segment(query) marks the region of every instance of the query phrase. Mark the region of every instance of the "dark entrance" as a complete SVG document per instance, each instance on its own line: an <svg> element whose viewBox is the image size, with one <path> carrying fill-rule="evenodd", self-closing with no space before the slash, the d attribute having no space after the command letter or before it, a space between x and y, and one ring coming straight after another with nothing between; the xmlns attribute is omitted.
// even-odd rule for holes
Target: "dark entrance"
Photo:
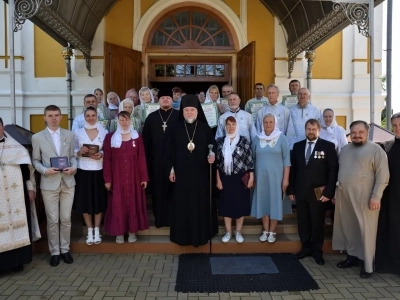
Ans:
<svg viewBox="0 0 400 300"><path fill-rule="evenodd" d="M175 87L180 87L185 93L190 94L197 94L201 92L202 90L205 94L211 85L217 85L221 93L221 89L223 85L228 84L228 82L219 82L215 83L209 82L150 82L150 86L153 88L164 89L164 88L169 89L171 89Z"/></svg>

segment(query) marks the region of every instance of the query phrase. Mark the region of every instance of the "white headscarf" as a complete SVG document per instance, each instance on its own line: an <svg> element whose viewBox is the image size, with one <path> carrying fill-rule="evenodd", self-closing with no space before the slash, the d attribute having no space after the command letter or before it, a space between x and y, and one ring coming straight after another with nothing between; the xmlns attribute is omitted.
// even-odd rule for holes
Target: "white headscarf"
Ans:
<svg viewBox="0 0 400 300"><path fill-rule="evenodd" d="M129 98L125 98L127 99L122 100L119 106L119 112L124 111L125 111L124 109L124 105L125 103L129 103L132 107L132 112L130 114L131 119L134 113L134 102Z"/></svg>
<svg viewBox="0 0 400 300"><path fill-rule="evenodd" d="M108 132L98 121L94 124L92 125L85 121L84 128L89 129L97 129L97 130L99 133L99 135L102 139L103 141L105 136ZM97 109L92 106L88 106L90 107L85 108L83 115L84 113L84 117L86 112L88 110L94 111L96 114L97 116Z"/></svg>
<svg viewBox="0 0 400 300"><path fill-rule="evenodd" d="M333 110L329 108L328 108L323 111L323 115L326 111L331 111L333 114L333 116L331 124L328 126L326 125L323 116L321 119L321 126L320 137L329 141L333 142L335 145L336 147L338 144L338 140L337 142L335 130L338 126L337 122L336 121L336 116Z"/></svg>
<svg viewBox="0 0 400 300"><path fill-rule="evenodd" d="M231 116L228 118L234 118L236 123L236 127L235 131L231 134L229 134L227 130L225 124L225 130L226 134L223 146L222 151L224 158L224 170L225 174L229 175L232 173L233 169L233 160L232 153L233 153L240 138L239 131L239 124L236 119L235 117ZM231 138L233 138L232 142Z"/></svg>
<svg viewBox="0 0 400 300"><path fill-rule="evenodd" d="M263 148L267 145L271 146L269 147L274 147L278 139L282 132L280 130L278 125L278 121L276 116L272 113L268 113L266 114L265 114L262 120L264 121L264 118L267 116L273 116L275 120L275 125L274 129L271 133L270 135L266 135L266 134L263 128L260 133L257 135L260 140L260 146Z"/></svg>
<svg viewBox="0 0 400 300"><path fill-rule="evenodd" d="M109 109L118 109L118 107L120 103L121 102L119 97L116 93L112 92L109 92L107 95L107 101ZM115 95L116 96L118 101L118 105L117 106L111 103L110 104L109 98L111 95Z"/></svg>
<svg viewBox="0 0 400 300"><path fill-rule="evenodd" d="M130 133L132 139L137 139L139 135L138 135L137 131L133 129L131 123L131 118L130 120L130 124L129 129L125 130L120 126L119 122L118 121L117 129L114 133L111 139L111 147L116 148L120 148L120 147L122 143L122 134L125 134Z"/></svg>
<svg viewBox="0 0 400 300"><path fill-rule="evenodd" d="M218 91L218 97L215 103L220 104L220 95L219 90L217 86L212 86L207 90L206 95L206 99L204 103L208 103L215 102L211 99L210 94L210 89L217 89Z"/></svg>
<svg viewBox="0 0 400 300"><path fill-rule="evenodd" d="M148 91L150 95L151 101L151 103L154 103L154 98L153 94L150 89L151 88L146 87L143 87L139 90L138 94L141 105L142 108L144 109L145 102L142 100L141 93L144 91Z"/></svg>

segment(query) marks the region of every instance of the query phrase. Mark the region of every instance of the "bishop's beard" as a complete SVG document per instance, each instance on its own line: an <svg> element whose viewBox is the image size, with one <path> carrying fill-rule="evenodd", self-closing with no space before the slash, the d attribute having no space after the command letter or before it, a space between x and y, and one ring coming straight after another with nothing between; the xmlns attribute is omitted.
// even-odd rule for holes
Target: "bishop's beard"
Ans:
<svg viewBox="0 0 400 300"><path fill-rule="evenodd" d="M185 118L185 121L190 124L191 124L197 119L195 118Z"/></svg>

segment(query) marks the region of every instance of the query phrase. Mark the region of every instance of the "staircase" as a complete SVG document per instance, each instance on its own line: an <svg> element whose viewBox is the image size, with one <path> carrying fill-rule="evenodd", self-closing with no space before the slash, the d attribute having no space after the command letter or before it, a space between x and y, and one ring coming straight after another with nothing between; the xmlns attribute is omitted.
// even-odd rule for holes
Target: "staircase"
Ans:
<svg viewBox="0 0 400 300"><path fill-rule="evenodd" d="M169 228L156 228L154 225L154 219L153 214L149 211L149 216L150 228L137 234L138 240L134 243L128 243L126 238L125 244L115 244L115 238L103 233L103 240L101 244L88 246L85 242L87 232L86 227L82 225L82 221L80 216L73 214L72 225L71 252L88 253L157 253L170 254L193 253L206 253L210 252L210 244L198 247L176 245L169 240ZM250 217L245 217L244 225L242 231L245 240L243 244L238 244L233 236L230 242L225 244L221 242L221 238L225 234L225 230L222 217L219 218L219 234L212 239L211 248L212 253L295 253L301 250L301 245L298 234L297 225L296 212L290 215L285 215L283 221L279 222L277 228L277 239L275 243L271 244L267 243L261 243L258 239L262 231L262 225L261 221ZM34 244L34 249L35 253L44 253L48 252L48 247L46 237L46 228L44 223L41 229L43 238ZM325 233L326 237L323 249L324 253L336 253L331 246L332 226L325 226Z"/></svg>

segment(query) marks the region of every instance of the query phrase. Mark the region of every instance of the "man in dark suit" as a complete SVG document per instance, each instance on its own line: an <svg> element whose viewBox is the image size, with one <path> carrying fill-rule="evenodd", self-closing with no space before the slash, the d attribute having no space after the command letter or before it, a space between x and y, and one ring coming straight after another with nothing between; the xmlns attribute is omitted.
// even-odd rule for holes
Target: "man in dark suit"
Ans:
<svg viewBox="0 0 400 300"><path fill-rule="evenodd" d="M324 240L324 231L325 209L326 203L334 197L338 172L338 158L335 149L335 145L328 141L319 138L320 126L319 122L315 119L309 119L305 124L306 139L295 143L291 155L291 165L289 181L289 186L287 192L292 201L296 200L297 210L298 229L300 238L302 245L302 251L295 255L299 259L309 256L314 256L316 264L324 265L324 260L322 256L322 248ZM317 197L316 189L323 192Z"/></svg>

